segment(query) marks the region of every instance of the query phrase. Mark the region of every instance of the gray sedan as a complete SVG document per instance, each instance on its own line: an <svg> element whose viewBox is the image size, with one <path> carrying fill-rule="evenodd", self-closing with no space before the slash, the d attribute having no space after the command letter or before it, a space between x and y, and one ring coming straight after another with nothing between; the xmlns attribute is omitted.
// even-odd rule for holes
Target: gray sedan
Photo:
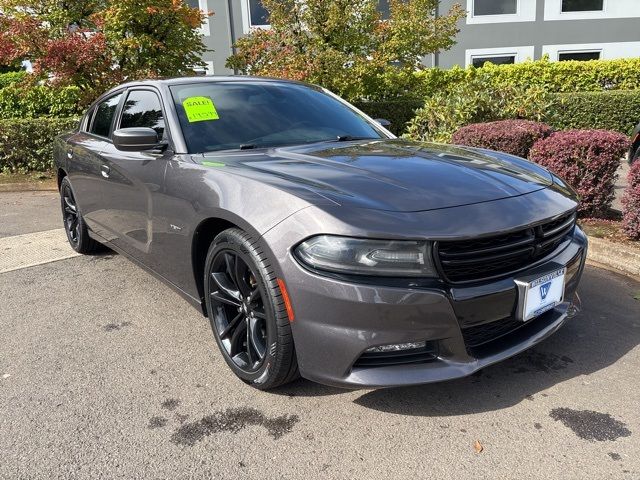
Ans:
<svg viewBox="0 0 640 480"><path fill-rule="evenodd" d="M221 354L238 378L260 389L274 388L301 376L325 384L355 388L419 384L462 377L529 348L557 331L573 313L572 302L584 265L588 240L576 224L577 197L563 181L539 166L503 153L460 147L419 143L395 138L382 125L324 89L295 82L247 77L208 77L127 83L103 95L88 110L76 131L57 138L54 147L64 223L71 246L80 253L93 253L104 243L167 283L208 317Z"/></svg>

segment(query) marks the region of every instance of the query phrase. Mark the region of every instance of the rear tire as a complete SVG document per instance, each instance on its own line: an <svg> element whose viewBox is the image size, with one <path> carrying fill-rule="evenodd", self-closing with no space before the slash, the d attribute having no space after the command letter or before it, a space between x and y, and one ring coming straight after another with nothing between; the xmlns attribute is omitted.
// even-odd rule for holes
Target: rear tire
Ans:
<svg viewBox="0 0 640 480"><path fill-rule="evenodd" d="M248 234L234 227L220 233L211 244L206 260L204 282L207 311L215 339L226 362L235 374L245 382L260 390L268 390L290 382L299 377L297 361L291 328L282 296L273 268L256 241Z"/></svg>
<svg viewBox="0 0 640 480"><path fill-rule="evenodd" d="M69 242L72 248L77 252L81 254L90 254L96 252L101 248L101 244L96 241L89 236L87 227L78 207L72 187L69 180L66 176L62 181L60 187L61 205L64 228Z"/></svg>

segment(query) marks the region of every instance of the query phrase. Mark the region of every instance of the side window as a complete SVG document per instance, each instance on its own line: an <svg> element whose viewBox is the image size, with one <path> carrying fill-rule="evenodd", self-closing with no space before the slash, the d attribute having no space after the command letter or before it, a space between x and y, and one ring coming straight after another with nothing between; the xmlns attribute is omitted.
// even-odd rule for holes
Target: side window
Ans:
<svg viewBox="0 0 640 480"><path fill-rule="evenodd" d="M101 137L109 137L110 129L114 115L122 94L118 94L113 96L102 102L97 106L91 127L90 132Z"/></svg>
<svg viewBox="0 0 640 480"><path fill-rule="evenodd" d="M164 136L165 124L160 101L157 95L153 92L146 90L135 90L130 92L124 106L119 128L142 127L154 128L160 137Z"/></svg>
<svg viewBox="0 0 640 480"><path fill-rule="evenodd" d="M81 130L85 132L88 132L91 126L91 123L93 119L96 109L94 108L87 113L85 118L84 121L81 126Z"/></svg>

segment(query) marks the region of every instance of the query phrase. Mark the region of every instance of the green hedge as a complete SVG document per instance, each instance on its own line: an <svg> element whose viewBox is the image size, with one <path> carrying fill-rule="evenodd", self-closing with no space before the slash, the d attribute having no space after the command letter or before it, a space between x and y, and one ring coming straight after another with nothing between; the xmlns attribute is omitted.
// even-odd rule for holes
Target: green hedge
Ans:
<svg viewBox="0 0 640 480"><path fill-rule="evenodd" d="M58 88L40 85L36 86L10 85L0 90L0 119L17 118L59 117L68 117L81 114L79 103L82 91L77 87L73 86Z"/></svg>
<svg viewBox="0 0 640 480"><path fill-rule="evenodd" d="M23 80L27 74L25 71L18 71L15 72L0 73L0 89L4 88L15 83L17 83Z"/></svg>
<svg viewBox="0 0 640 480"><path fill-rule="evenodd" d="M536 61L531 61L510 65L497 65L488 63L480 68L471 67L466 68L456 67L446 70L434 68L425 69L416 74L420 81L418 86L420 96L430 96L443 90L448 90L457 84L478 77L497 86L516 86L523 88L538 87L549 93L557 93L640 89L640 58L612 60L551 62L547 58Z"/></svg>
<svg viewBox="0 0 640 480"><path fill-rule="evenodd" d="M25 173L31 171L47 171L53 167L53 139L58 135L76 128L78 124L78 118L38 118L34 119L20 119L0 120L0 173L13 172Z"/></svg>
<svg viewBox="0 0 640 480"><path fill-rule="evenodd" d="M587 92L555 94L551 95L552 101L543 120L556 130L581 129L598 129L615 131L629 136L640 121L640 90L628 91ZM404 100L396 100L372 102L355 102L356 106L374 118L384 118L392 122L391 131L398 136L407 132L407 123L414 118L416 109L420 108L424 102L412 98ZM474 118L472 122L483 122L496 120L492 118ZM445 112L444 103L439 112Z"/></svg>
<svg viewBox="0 0 640 480"><path fill-rule="evenodd" d="M579 129L599 129L615 131L629 136L640 121L640 90L630 91L589 92L556 94L554 103L551 107L546 121L556 130Z"/></svg>
<svg viewBox="0 0 640 480"><path fill-rule="evenodd" d="M390 121L392 125L388 128L396 135L400 135L405 132L407 124L415 115L415 111L423 105L423 100L412 98L401 100L378 101L366 102L352 102L356 107L363 111L372 118L382 118Z"/></svg>

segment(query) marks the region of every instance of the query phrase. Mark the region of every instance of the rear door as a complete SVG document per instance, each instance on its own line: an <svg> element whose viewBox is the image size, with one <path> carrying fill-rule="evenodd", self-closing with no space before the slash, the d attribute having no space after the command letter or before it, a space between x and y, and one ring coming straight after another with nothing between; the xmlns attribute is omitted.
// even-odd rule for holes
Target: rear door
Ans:
<svg viewBox="0 0 640 480"><path fill-rule="evenodd" d="M169 138L165 125L165 115L159 94L155 89L148 87L138 87L127 91L120 116L114 129L136 127L147 127L155 129L166 148L140 152L125 152L118 150L110 141L101 153L102 167L107 173L108 177L103 190L105 211L104 225L109 231L110 235L109 239L113 244L152 268L156 268L152 261L151 248L155 237L162 234L165 228L153 221L163 213L155 211L161 197L166 167L172 156L172 150L168 148Z"/></svg>
<svg viewBox="0 0 640 480"><path fill-rule="evenodd" d="M81 212L89 228L100 235L105 234L101 225L101 218L104 212L103 198L101 192L104 179L102 168L102 161L100 155L108 143L118 106L122 98L122 92L117 92L97 103L90 111L78 133L70 139L67 154L68 174Z"/></svg>

